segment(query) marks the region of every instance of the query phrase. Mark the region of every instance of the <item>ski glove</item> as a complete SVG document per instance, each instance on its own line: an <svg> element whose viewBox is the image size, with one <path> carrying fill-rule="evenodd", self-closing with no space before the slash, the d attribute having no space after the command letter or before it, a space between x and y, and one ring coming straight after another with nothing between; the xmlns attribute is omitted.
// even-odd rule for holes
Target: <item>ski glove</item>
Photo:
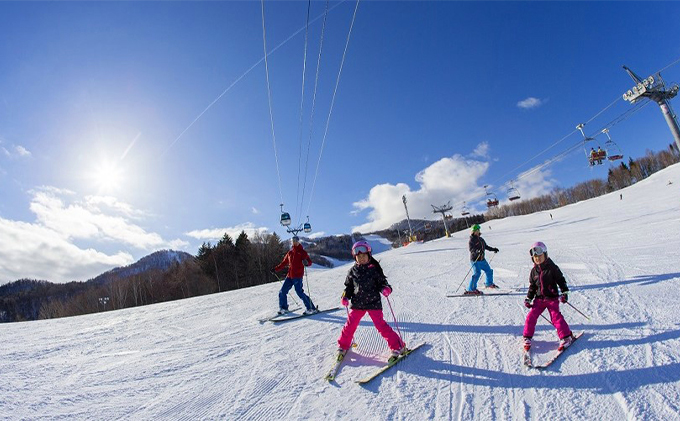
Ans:
<svg viewBox="0 0 680 421"><path fill-rule="evenodd" d="M346 297L342 297L341 299L341 303L343 307L344 305L346 308L349 304L349 300Z"/></svg>
<svg viewBox="0 0 680 421"><path fill-rule="evenodd" d="M387 297L391 294L392 290L388 287L387 286L383 288L382 293L385 297Z"/></svg>
<svg viewBox="0 0 680 421"><path fill-rule="evenodd" d="M568 294L569 293L565 292L560 296L560 302L563 303L567 303L568 299Z"/></svg>
<svg viewBox="0 0 680 421"><path fill-rule="evenodd" d="M493 249L494 253L498 253L499 251L499 249L497 248L495 248Z"/></svg>
<svg viewBox="0 0 680 421"><path fill-rule="evenodd" d="M534 307L533 306L530 299L525 299L524 304L525 307L530 309L530 308Z"/></svg>

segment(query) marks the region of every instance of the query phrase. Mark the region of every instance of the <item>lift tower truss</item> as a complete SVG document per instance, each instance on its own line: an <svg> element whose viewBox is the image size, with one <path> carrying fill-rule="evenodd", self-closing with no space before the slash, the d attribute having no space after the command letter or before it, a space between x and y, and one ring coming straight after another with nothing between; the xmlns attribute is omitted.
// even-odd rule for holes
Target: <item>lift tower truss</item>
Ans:
<svg viewBox="0 0 680 421"><path fill-rule="evenodd" d="M636 84L635 86L623 94L623 99L633 104L642 98L648 98L654 101L658 104L671 131L679 151L680 149L680 128L677 121L677 117L673 112L669 100L677 95L679 88L677 84L672 85L670 89L666 89L665 84L659 72L645 79L641 78L625 65L623 67Z"/></svg>
<svg viewBox="0 0 680 421"><path fill-rule="evenodd" d="M433 213L441 213L443 218L446 236L446 237L450 237L450 233L448 229L446 217L446 212L450 211L452 210L452 206L450 204L450 200L447 204L439 207L432 205L431 205L433 209Z"/></svg>

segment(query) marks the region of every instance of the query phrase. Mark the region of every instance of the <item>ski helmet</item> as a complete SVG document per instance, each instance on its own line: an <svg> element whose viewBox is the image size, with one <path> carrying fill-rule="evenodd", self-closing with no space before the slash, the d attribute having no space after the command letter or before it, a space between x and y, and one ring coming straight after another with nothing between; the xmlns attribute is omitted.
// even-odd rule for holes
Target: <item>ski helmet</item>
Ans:
<svg viewBox="0 0 680 421"><path fill-rule="evenodd" d="M471 229L473 231L471 232L480 231L481 229L481 228L479 224L474 224Z"/></svg>
<svg viewBox="0 0 680 421"><path fill-rule="evenodd" d="M544 254L547 258L547 251L548 253L547 246L541 241L533 243L529 251L531 257L532 256Z"/></svg>
<svg viewBox="0 0 680 421"><path fill-rule="evenodd" d="M361 240L356 242L355 242L353 246L352 247L352 255L354 258L357 254L364 253L371 254L372 250L370 246L367 241Z"/></svg>
<svg viewBox="0 0 680 421"><path fill-rule="evenodd" d="M299 237L297 236L293 236L292 239L293 242L299 242Z"/></svg>

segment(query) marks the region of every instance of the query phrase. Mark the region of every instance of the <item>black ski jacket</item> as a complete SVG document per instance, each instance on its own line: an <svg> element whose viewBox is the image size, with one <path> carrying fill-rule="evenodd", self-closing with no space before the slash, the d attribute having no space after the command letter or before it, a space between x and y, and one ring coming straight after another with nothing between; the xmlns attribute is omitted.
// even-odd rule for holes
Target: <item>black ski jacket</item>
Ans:
<svg viewBox="0 0 680 421"><path fill-rule="evenodd" d="M469 241L470 261L473 262L477 261L481 261L485 259L485 250L494 251L497 249L488 246L485 241L482 237L471 234Z"/></svg>
<svg viewBox="0 0 680 421"><path fill-rule="evenodd" d="M535 298L556 298L560 295L558 288L563 293L568 291L566 280L558 266L548 257L542 264L538 265L534 264L529 276L529 289L527 295L527 299L531 300Z"/></svg>
<svg viewBox="0 0 680 421"><path fill-rule="evenodd" d="M350 300L352 309L367 310L382 310L381 292L386 286L392 289L388 283L378 263L369 262L363 265L355 264L349 271L345 281L345 289L344 296Z"/></svg>

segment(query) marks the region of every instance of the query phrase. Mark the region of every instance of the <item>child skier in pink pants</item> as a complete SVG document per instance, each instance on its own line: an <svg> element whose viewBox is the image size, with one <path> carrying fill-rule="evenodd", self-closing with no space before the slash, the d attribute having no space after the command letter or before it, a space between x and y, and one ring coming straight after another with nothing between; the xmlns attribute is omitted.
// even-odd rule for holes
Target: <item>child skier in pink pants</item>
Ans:
<svg viewBox="0 0 680 421"><path fill-rule="evenodd" d="M368 313L375 327L386 340L392 352L392 357L396 357L405 352L406 348L402 340L387 323L384 319L382 310L381 293L387 298L393 290L388 283L380 265L371 255L371 247L366 241L357 241L352 248L352 253L356 262L349 272L345 281L345 289L341 301L342 305L347 307L351 299L352 306L338 341L338 358L343 357L351 345L354 334L363 316Z"/></svg>
<svg viewBox="0 0 680 421"><path fill-rule="evenodd" d="M526 319L523 333L524 339L524 349L528 351L531 346L531 340L534 334L537 321L543 310L548 309L552 323L555 327L560 338L559 351L572 344L574 338L570 329L559 309L559 304L568 302L568 289L565 278L557 265L548 257L546 244L538 241L532 245L530 252L534 265L529 276L530 285L525 302L525 306L530 309ZM562 294L558 292L558 287Z"/></svg>

